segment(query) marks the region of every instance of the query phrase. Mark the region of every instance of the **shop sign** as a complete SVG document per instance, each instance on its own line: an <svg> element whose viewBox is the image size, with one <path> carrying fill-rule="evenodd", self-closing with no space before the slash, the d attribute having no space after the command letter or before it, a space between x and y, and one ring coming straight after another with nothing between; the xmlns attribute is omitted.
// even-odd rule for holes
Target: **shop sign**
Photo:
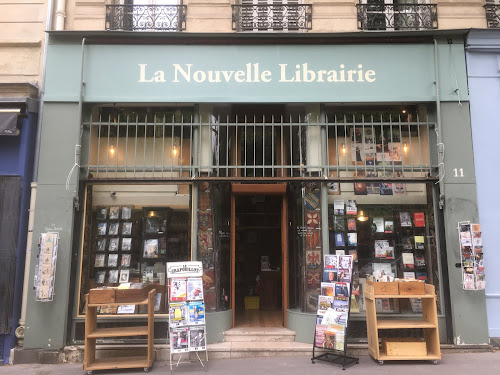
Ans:
<svg viewBox="0 0 500 375"><path fill-rule="evenodd" d="M191 261L189 262L167 262L167 278L175 278L177 277L181 278L190 277L199 277L203 276L203 270L201 261Z"/></svg>
<svg viewBox="0 0 500 375"><path fill-rule="evenodd" d="M208 103L297 102L301 103L340 102L388 102L435 101L434 48L433 44L399 44L338 45L105 45L93 44L85 46L83 78L85 82L83 97L84 102L133 102L158 103L171 102ZM78 101L80 92L81 63L82 54L81 41L74 44L48 43L45 101ZM458 100L456 92L460 92L460 99L467 100L467 85L463 44L438 45L442 100ZM449 66L453 66L455 74L449 75Z"/></svg>

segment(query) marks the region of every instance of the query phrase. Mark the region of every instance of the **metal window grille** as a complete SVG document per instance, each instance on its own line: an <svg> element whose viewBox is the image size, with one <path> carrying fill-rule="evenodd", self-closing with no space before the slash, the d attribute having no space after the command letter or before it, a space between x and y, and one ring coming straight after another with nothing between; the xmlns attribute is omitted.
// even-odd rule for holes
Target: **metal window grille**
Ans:
<svg viewBox="0 0 500 375"><path fill-rule="evenodd" d="M411 30L434 29L438 29L437 5L433 4L382 4L357 4L357 9L358 29L363 30Z"/></svg>
<svg viewBox="0 0 500 375"><path fill-rule="evenodd" d="M500 28L500 4L494 5L496 4L488 4L484 5L486 13L486 17L488 28Z"/></svg>
<svg viewBox="0 0 500 375"><path fill-rule="evenodd" d="M245 117L222 118L211 116L208 122L196 122L191 119L143 118L126 116L125 120L108 118L84 123L84 127L88 133L88 163L85 167L87 177L94 179L158 179L187 180L192 178L245 179L305 179L309 178L362 179L404 178L418 180L436 178L438 167L432 154L435 149L435 123L416 119L367 115L326 117L324 123L312 120L310 115L305 118Z"/></svg>

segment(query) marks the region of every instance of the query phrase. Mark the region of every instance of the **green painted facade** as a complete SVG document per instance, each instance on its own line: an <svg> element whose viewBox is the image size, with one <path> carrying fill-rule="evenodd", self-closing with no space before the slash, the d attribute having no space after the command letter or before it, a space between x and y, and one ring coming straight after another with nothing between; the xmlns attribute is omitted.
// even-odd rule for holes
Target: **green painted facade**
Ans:
<svg viewBox="0 0 500 375"><path fill-rule="evenodd" d="M428 102L435 105L434 47L432 43L406 44L292 45L239 46L209 45L99 45L94 38L93 44L85 46L84 103L178 103L182 102L197 103L349 103ZM60 232L60 240L54 302L40 303L28 298L25 348L59 349L68 344L68 322L73 312L74 290L78 286L71 255L81 250L74 243L82 229L74 226L75 217L81 213L74 210L74 198L78 183L74 174L67 191L66 179L74 163L75 146L80 140L79 110L81 39L73 38L62 40L51 38L48 53L38 187L33 238L34 250L40 233L50 230ZM454 265L460 261L456 223L465 220L478 221L463 42L448 44L445 39L439 45L439 67L442 107L443 142L445 146L445 190L444 225L449 276L453 334L456 343L481 344L488 342L484 291L463 291L461 283L461 270ZM313 82L279 82L280 64L291 66L305 63L313 70L330 70L362 64L363 68L376 71L376 80L372 82ZM246 63L259 64L260 71L269 70L274 80L267 82L185 82L172 82L172 64L192 64L192 70L245 70ZM231 311L206 315L210 342L223 341L222 332L230 327ZM297 339L309 337L306 342L312 340L314 319L308 314L288 312L289 327L298 331ZM144 80L152 79L148 72L164 70L166 82L140 82L140 64L147 64ZM36 254L32 251L29 290L32 290ZM454 178L453 168L464 168L464 178ZM442 339L446 338L444 319L440 319Z"/></svg>

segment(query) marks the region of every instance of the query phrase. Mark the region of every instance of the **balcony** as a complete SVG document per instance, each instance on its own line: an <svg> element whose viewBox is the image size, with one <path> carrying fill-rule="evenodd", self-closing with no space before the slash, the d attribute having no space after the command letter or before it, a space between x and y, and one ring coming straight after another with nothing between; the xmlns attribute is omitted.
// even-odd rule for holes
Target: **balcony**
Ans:
<svg viewBox="0 0 500 375"><path fill-rule="evenodd" d="M490 28L500 28L500 5L485 5L486 15L487 27Z"/></svg>
<svg viewBox="0 0 500 375"><path fill-rule="evenodd" d="M186 15L187 5L106 5L106 30L133 31L181 31L186 29Z"/></svg>
<svg viewBox="0 0 500 375"><path fill-rule="evenodd" d="M232 5L232 29L236 31L288 31L311 30L312 26L312 4L282 4L280 5L274 4L272 5Z"/></svg>
<svg viewBox="0 0 500 375"><path fill-rule="evenodd" d="M415 30L438 29L437 5L425 4L396 4L392 5L380 4L357 4L357 17L359 30Z"/></svg>

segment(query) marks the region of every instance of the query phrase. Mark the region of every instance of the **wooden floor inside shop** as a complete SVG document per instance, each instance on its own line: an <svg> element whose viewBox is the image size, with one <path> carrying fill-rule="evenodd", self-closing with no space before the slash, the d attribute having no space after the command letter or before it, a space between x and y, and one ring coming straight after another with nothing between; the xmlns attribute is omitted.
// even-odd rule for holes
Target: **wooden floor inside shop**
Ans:
<svg viewBox="0 0 500 375"><path fill-rule="evenodd" d="M235 317L235 327L283 327L283 321L282 310L265 311L257 310L243 310L241 311L237 311Z"/></svg>

